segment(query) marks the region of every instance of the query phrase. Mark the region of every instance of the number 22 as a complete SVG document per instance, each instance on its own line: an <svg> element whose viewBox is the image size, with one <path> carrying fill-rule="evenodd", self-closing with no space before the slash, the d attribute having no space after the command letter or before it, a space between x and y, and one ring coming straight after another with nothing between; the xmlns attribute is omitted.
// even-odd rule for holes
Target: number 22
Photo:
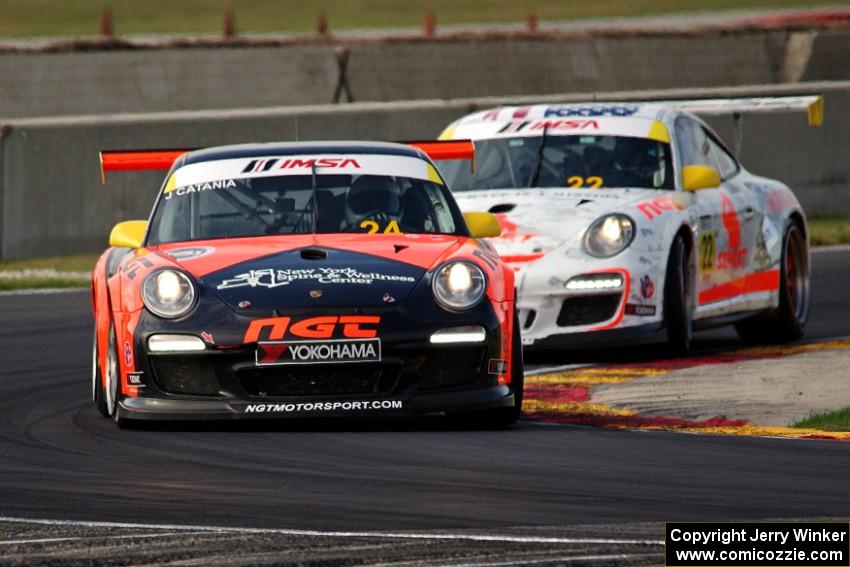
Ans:
<svg viewBox="0 0 850 567"><path fill-rule="evenodd" d="M584 178L580 176L572 176L567 179L567 183L570 188L580 188L586 186L594 189L602 187L603 179L597 176L591 176Z"/></svg>

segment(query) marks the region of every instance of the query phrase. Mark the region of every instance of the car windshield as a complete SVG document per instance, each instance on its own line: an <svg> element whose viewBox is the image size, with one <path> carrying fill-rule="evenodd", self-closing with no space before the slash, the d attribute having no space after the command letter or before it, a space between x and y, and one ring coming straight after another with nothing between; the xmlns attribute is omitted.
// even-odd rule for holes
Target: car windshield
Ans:
<svg viewBox="0 0 850 567"><path fill-rule="evenodd" d="M674 189L673 168L669 144L651 139L620 136L582 135L560 136L546 136L499 138L475 141L475 167L473 172L467 162L454 161L441 163L441 171L454 191L463 191L502 188L550 187L630 188Z"/></svg>
<svg viewBox="0 0 850 567"><path fill-rule="evenodd" d="M459 224L445 188L432 182L417 179L376 175L324 175L295 175L229 179L177 187L161 195L152 218L148 244L156 244L190 240L275 235L322 233L407 233L454 234Z"/></svg>

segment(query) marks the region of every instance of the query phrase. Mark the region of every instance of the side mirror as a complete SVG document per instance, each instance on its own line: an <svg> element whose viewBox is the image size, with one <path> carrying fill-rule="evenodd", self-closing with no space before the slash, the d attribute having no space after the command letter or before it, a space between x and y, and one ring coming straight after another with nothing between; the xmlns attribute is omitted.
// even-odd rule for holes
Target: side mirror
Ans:
<svg viewBox="0 0 850 567"><path fill-rule="evenodd" d="M468 212L463 215L472 237L475 238L498 237L501 233L501 226L496 216L487 212Z"/></svg>
<svg viewBox="0 0 850 567"><path fill-rule="evenodd" d="M720 187L721 182L720 175L714 168L702 165L691 165L682 167L683 189L686 191L692 192L704 189Z"/></svg>
<svg viewBox="0 0 850 567"><path fill-rule="evenodd" d="M149 222L140 220L128 221L119 223L113 228L110 234L109 241L109 246L137 249L142 247Z"/></svg>

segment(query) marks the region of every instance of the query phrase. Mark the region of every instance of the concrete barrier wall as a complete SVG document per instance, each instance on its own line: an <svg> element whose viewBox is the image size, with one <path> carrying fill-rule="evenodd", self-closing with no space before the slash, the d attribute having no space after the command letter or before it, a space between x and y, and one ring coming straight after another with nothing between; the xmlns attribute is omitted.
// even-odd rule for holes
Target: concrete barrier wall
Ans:
<svg viewBox="0 0 850 567"><path fill-rule="evenodd" d="M433 40L353 41L342 44L313 43L272 46L154 48L45 52L0 52L0 117L47 116L259 107L331 103L339 75L335 48L345 45L351 51L347 75L355 101L377 101L591 92L616 90L727 86L819 80L847 80L850 76L850 31L793 31L774 30L607 37L557 35L521 36L488 36Z"/></svg>
<svg viewBox="0 0 850 567"><path fill-rule="evenodd" d="M850 131L846 118L850 113L850 82L771 87L564 95L541 97L520 97L292 107L237 110L10 120L0 130L0 260L102 250L111 226L121 220L147 217L162 178L162 172L112 173L105 188L101 186L97 155L100 149L121 149L193 147L256 141L351 139L401 140L434 138L449 122L469 112L496 105L600 99L623 100L789 94L823 92L826 98L826 124L820 128L808 128L804 114L746 116L742 162L753 172L780 178L794 188L810 214L850 214L850 161L846 152L850 144ZM711 119L725 138L731 142L731 118Z"/></svg>

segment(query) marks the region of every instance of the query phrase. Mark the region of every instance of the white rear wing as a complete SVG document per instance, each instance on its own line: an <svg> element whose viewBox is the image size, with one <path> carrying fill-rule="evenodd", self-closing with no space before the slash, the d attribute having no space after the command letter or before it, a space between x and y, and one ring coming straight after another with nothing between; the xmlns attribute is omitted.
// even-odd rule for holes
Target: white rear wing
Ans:
<svg viewBox="0 0 850 567"><path fill-rule="evenodd" d="M704 116L711 116L732 115L734 122L734 152L736 156L740 156L743 143L743 127L742 123L743 115L747 113L756 114L763 114L783 112L806 112L809 126L817 127L823 125L824 115L824 101L822 95L804 95L800 96L756 97L717 99L703 99L659 101L659 103Z"/></svg>
<svg viewBox="0 0 850 567"><path fill-rule="evenodd" d="M809 126L819 126L823 124L824 107L822 95L806 95L800 96L762 97L718 99L703 99L664 101L661 103L683 110L703 115L736 115L750 113L768 113L802 111L807 113L808 122Z"/></svg>

